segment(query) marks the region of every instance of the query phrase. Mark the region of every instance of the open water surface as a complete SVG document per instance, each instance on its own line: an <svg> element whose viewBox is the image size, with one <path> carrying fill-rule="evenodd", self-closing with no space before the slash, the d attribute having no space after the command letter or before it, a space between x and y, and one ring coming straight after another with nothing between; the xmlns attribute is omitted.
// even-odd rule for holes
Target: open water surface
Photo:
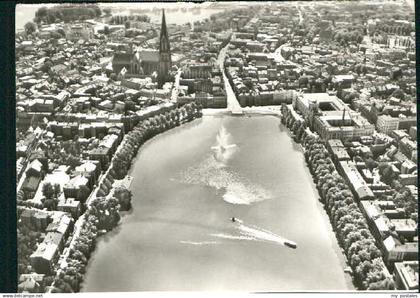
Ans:
<svg viewBox="0 0 420 298"><path fill-rule="evenodd" d="M343 271L343 259L325 212L319 202L317 193L300 148L292 140L278 118L271 116L225 117L205 117L162 134L149 141L140 149L130 174L134 177L131 187L133 194L133 210L124 216L119 227L101 238L89 263L83 288L84 292L119 291L283 291L306 290L346 290L352 287ZM297 249L292 249L284 245L284 241L297 242ZM232 223L231 217L238 219Z"/></svg>

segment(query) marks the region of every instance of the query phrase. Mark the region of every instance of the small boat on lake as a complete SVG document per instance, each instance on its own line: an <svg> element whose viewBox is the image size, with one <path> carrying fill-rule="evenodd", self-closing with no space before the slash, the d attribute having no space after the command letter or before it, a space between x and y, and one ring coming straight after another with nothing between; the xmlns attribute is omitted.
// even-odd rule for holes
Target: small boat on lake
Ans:
<svg viewBox="0 0 420 298"><path fill-rule="evenodd" d="M286 240L284 243L285 246L295 249L297 248L297 244L289 240Z"/></svg>

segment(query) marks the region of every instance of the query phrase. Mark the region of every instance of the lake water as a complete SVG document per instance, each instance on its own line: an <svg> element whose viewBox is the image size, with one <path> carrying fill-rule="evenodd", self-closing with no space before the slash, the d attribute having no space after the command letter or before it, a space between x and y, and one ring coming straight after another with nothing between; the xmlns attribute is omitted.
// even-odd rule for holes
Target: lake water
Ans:
<svg viewBox="0 0 420 298"><path fill-rule="evenodd" d="M345 290L353 288L343 270L343 259L325 212L319 202L317 193L300 148L292 140L278 118L273 116L227 117L208 116L157 136L141 148L131 170L133 199L133 210L123 216L121 223L116 229L101 238L89 263L83 288L83 292L122 291L264 291L321 290ZM285 238L298 244L296 250L284 245ZM225 151L218 147L217 140L227 145ZM236 222L231 221L232 216L236 218Z"/></svg>
<svg viewBox="0 0 420 298"><path fill-rule="evenodd" d="M197 21L202 21L207 18L210 18L211 15L224 11L220 9L213 9L209 8L207 9L203 9L195 11L190 10L182 11L181 9L177 10L165 10L166 21L168 25L174 24L181 25L190 22L191 24ZM162 14L161 10L142 12L138 14L144 14L150 17L150 21L153 23L161 24ZM115 14L129 15L131 12L128 10L123 10L115 12ZM134 8L138 7L143 8L145 5L140 5L132 7Z"/></svg>
<svg viewBox="0 0 420 298"><path fill-rule="evenodd" d="M181 7L190 8L197 7L199 6L191 3L187 5L184 3L173 3L169 4L159 3L123 3L115 4L115 3L107 5L102 3L103 8L109 7L110 8L115 7L118 9L113 14L130 14L129 9L151 9L151 11L140 13L150 16L151 22L161 24L162 14L160 10L152 11L153 8L161 9L167 7L172 8L183 8ZM196 21L201 21L206 18L210 18L211 15L222 11L221 9L203 8L199 12L190 10L182 11L182 9L165 11L166 17L166 21L168 25L173 24L181 25L189 22L192 23ZM32 21L35 16L35 12L40 8L44 6L49 8L55 4L19 4L16 6L15 21L15 28L16 32L19 30L23 30L26 23Z"/></svg>
<svg viewBox="0 0 420 298"><path fill-rule="evenodd" d="M46 6L49 7L45 4L17 4L15 10L15 31L22 30L24 29L24 25L28 22L32 22L36 12L40 7Z"/></svg>

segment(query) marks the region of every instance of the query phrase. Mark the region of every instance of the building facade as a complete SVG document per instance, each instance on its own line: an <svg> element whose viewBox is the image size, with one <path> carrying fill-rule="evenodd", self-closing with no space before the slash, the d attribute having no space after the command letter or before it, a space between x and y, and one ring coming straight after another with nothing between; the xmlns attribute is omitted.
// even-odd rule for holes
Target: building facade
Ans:
<svg viewBox="0 0 420 298"><path fill-rule="evenodd" d="M375 129L374 125L370 124L363 116L347 107L341 100L334 95L331 95L327 93L304 93L297 97L293 102L293 107L302 114L304 118L308 118L310 126L313 130L319 134L322 139L327 140L332 139L349 140L356 139L363 136L368 136L373 134Z"/></svg>
<svg viewBox="0 0 420 298"><path fill-rule="evenodd" d="M401 290L414 290L418 289L419 282L418 278L418 274L419 268L418 261L407 261L405 262L401 262L395 263L395 267L394 272L396 283L397 288Z"/></svg>

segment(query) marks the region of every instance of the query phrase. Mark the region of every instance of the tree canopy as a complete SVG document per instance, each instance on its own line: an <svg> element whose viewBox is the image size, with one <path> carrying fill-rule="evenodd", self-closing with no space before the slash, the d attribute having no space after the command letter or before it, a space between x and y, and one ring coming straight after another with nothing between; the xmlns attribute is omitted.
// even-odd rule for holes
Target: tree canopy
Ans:
<svg viewBox="0 0 420 298"><path fill-rule="evenodd" d="M75 5L69 4L64 5L60 5L48 8L44 7L39 8L35 14L34 22L39 23L43 22L48 24L61 21L68 22L80 20L84 20L101 16L101 10L98 5L94 4Z"/></svg>
<svg viewBox="0 0 420 298"><path fill-rule="evenodd" d="M27 34L31 34L35 32L37 28L35 23L31 22L27 22L24 26L24 29Z"/></svg>

